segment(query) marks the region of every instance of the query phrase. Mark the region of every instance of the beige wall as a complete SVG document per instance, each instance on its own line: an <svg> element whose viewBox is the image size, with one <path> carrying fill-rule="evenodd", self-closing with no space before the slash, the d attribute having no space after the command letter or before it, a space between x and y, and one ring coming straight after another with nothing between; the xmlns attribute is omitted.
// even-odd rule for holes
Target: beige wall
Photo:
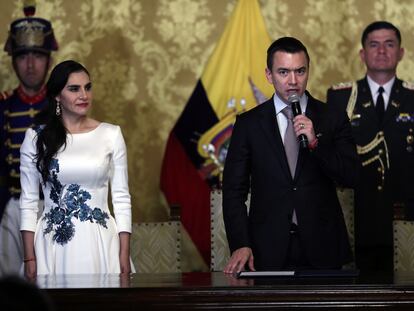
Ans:
<svg viewBox="0 0 414 311"><path fill-rule="evenodd" d="M133 204L134 221L156 221L166 219L168 214L166 204L159 190L159 175L166 139L193 89L227 21L236 1L210 0L63 0L47 1L37 0L37 16L46 18L52 21L60 47L54 58L54 63L67 59L74 59L83 63L90 70L94 84L94 101L93 116L101 120L121 124L128 147L130 182ZM271 38L287 35L298 37L308 46L311 58L311 74L309 90L318 97L324 100L326 89L333 83L355 79L362 76L364 71L358 56L361 29L373 20L386 19L401 28L406 54L399 71L399 77L414 81L413 43L414 17L414 1L404 0L259 0L260 6ZM5 42L9 25L14 18L22 17L20 1L0 1L0 43ZM17 82L6 53L0 53L0 90L15 88Z"/></svg>

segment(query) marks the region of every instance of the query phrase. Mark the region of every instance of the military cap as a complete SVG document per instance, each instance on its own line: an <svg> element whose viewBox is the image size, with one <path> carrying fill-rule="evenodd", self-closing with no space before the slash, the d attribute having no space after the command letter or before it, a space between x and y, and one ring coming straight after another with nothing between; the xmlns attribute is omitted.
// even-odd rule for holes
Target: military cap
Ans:
<svg viewBox="0 0 414 311"><path fill-rule="evenodd" d="M25 18L21 18L16 20L11 23L9 31L9 36L3 49L10 55L17 55L21 53L33 51L40 52L48 54L52 51L56 51L58 49L58 45L54 35L53 29L51 23L47 20L42 18L34 17L33 16L35 12L35 1L25 1L24 8Z"/></svg>

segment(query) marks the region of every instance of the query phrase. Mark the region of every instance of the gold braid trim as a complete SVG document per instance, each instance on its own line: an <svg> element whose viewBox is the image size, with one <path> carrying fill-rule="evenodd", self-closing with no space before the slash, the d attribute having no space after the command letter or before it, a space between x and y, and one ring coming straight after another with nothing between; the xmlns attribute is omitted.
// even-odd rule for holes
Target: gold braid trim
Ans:
<svg viewBox="0 0 414 311"><path fill-rule="evenodd" d="M390 167L389 156L387 144L385 138L383 137L384 146L385 150L387 165L388 170Z"/></svg>
<svg viewBox="0 0 414 311"><path fill-rule="evenodd" d="M21 193L21 189L18 189L14 187L10 187L9 190L12 194Z"/></svg>
<svg viewBox="0 0 414 311"><path fill-rule="evenodd" d="M26 111L16 112L12 112L12 113L8 111L6 112L7 116L12 117L29 116L32 118L38 114L39 112L39 111L32 108L30 108L30 109Z"/></svg>
<svg viewBox="0 0 414 311"><path fill-rule="evenodd" d="M357 145L357 150L358 154L363 154L367 153L371 151L383 141L385 142L383 136L383 134L379 132L380 133L377 133L375 137L372 141L367 144L363 146Z"/></svg>
<svg viewBox="0 0 414 311"><path fill-rule="evenodd" d="M363 146L357 145L357 154L362 155L369 153L377 147L382 143L383 143L386 160L386 167L378 149L378 154L362 162L362 166L364 167L376 161L379 161L381 168L381 183L384 187L385 175L385 170L389 169L390 165L389 160L388 149L386 141L384 137L384 132L378 132L373 140L367 144ZM358 93L358 87L357 82L352 82L352 88L350 96L346 110L348 116L351 121L353 116L353 115Z"/></svg>
<svg viewBox="0 0 414 311"><path fill-rule="evenodd" d="M384 150L386 158L386 166L389 170L390 165L389 160L388 149L387 144L382 132L378 132L373 140L364 146L361 146L357 145L357 153L361 155L365 154L371 151L375 148L380 144L383 143L384 147L385 150ZM363 162L362 165L365 166L371 163L376 160L380 160L381 164L384 170L384 164L380 158L380 154L375 156Z"/></svg>
<svg viewBox="0 0 414 311"><path fill-rule="evenodd" d="M383 163L380 158L379 155L377 155L367 160L362 162L362 165L365 166L366 166L377 160L379 160L383 165Z"/></svg>
<svg viewBox="0 0 414 311"><path fill-rule="evenodd" d="M353 82L352 84L352 88L350 96L346 110L349 119L352 120L352 117L355 105L356 105L356 101L358 93L358 87L356 82Z"/></svg>
<svg viewBox="0 0 414 311"><path fill-rule="evenodd" d="M385 180L385 169L384 164L382 160L383 159L379 159L379 161L381 165L381 180L382 186L384 186ZM387 151L387 159L388 167L389 169L388 153Z"/></svg>
<svg viewBox="0 0 414 311"><path fill-rule="evenodd" d="M379 155L377 155L371 158L366 161L362 162L362 166L366 166L373 162L378 160L381 166L381 182L382 186L384 186L385 178L385 168L384 163ZM387 157L387 163L388 161L388 155Z"/></svg>

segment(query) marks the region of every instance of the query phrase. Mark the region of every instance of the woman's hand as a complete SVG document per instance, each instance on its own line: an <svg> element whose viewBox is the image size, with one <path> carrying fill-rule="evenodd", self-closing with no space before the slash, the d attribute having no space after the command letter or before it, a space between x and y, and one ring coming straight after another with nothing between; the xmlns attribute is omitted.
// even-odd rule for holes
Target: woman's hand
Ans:
<svg viewBox="0 0 414 311"><path fill-rule="evenodd" d="M24 266L24 274L27 279L32 280L36 279L37 274L36 259L34 258L30 258L29 260L25 259Z"/></svg>
<svg viewBox="0 0 414 311"><path fill-rule="evenodd" d="M130 252L130 233L126 232L121 232L119 233L120 241L120 252L119 256L120 262L120 267L121 273L127 273L127 274L131 273Z"/></svg>
<svg viewBox="0 0 414 311"><path fill-rule="evenodd" d="M121 254L120 255L120 265L121 273L124 274L124 273L127 274L131 273L131 269L130 258L129 253L128 256Z"/></svg>
<svg viewBox="0 0 414 311"><path fill-rule="evenodd" d="M35 279L37 274L36 257L34 247L34 232L30 231L21 231L24 249L24 275L30 280L31 280Z"/></svg>

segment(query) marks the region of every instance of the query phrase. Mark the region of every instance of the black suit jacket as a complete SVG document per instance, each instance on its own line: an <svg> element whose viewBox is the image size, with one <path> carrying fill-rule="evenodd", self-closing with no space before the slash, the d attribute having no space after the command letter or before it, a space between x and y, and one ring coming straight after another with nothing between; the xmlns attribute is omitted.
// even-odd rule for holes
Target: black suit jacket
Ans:
<svg viewBox="0 0 414 311"><path fill-rule="evenodd" d="M319 141L318 147L314 151L300 150L295 176L291 176L277 122L273 98L238 117L235 124L226 160L223 179L223 212L227 236L231 252L245 246L251 247L255 260L255 268L259 270L278 269L282 268L286 258L293 209L296 210L299 232L310 264L317 268L338 267L352 259L348 237L342 212L336 193L336 184L349 187L354 185L357 173L358 161L354 143L352 139L350 124L346 114L313 98L307 92L308 98L306 114L313 122ZM245 203L249 189L251 193L250 211L248 215Z"/></svg>
<svg viewBox="0 0 414 311"><path fill-rule="evenodd" d="M399 217L414 219L414 97L413 87L396 78L392 88L383 123L379 124L369 86L366 78L357 81L358 92L351 122L353 136L357 145L366 149L359 152L360 162L365 164L361 167L360 180L356 189L355 200L355 238L356 248L363 247L387 247L391 249L390 260L392 260L393 230L392 225L394 213ZM332 105L345 110L348 104L352 88L348 86L329 89L327 95L328 105ZM383 138L380 143L376 138Z"/></svg>

